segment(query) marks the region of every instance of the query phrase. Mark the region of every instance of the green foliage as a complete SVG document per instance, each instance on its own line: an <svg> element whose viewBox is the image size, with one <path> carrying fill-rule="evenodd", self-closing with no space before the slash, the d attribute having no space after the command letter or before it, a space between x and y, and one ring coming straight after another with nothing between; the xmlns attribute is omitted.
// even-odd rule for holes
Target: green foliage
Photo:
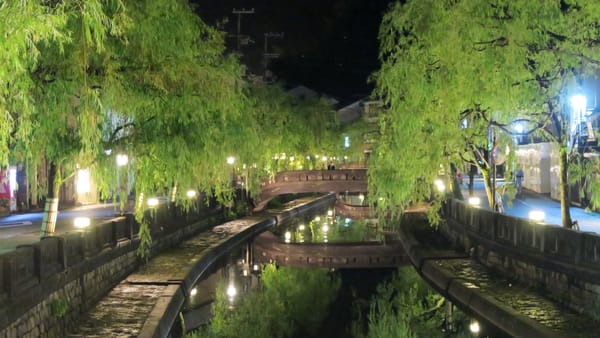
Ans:
<svg viewBox="0 0 600 338"><path fill-rule="evenodd" d="M189 189L201 190L209 195L215 194L222 204L232 205L232 172L244 175L250 193L257 193L261 177L272 173L270 166L273 154L282 152L302 154L333 152L334 138L331 133L337 130L335 113L328 102L319 98L303 101L292 98L277 86L253 85L243 80L244 69L235 56L225 54L225 34L201 21L185 0L154 1L90 0L67 1L7 1L0 3L0 32L4 38L0 44L0 112L0 165L15 161L22 161L39 168L51 163L63 171L56 182L72 176L76 169L90 167L102 198L113 194L118 169L122 180L129 177L138 196L150 197L175 187L184 194ZM129 154L128 168L116 168L116 154ZM226 163L228 155L237 158L233 166ZM179 194L177 204L187 200Z"/></svg>
<svg viewBox="0 0 600 338"><path fill-rule="evenodd" d="M278 269L273 265L267 265L262 274L263 289L238 296L232 309L229 300L225 294L225 285L220 285L215 303L212 308L214 316L209 327L195 334L196 336L213 337L254 337L258 338L269 337L288 337L314 334L328 313L330 304L337 296L337 292L340 286L340 280L331 276L327 270L321 269L302 269L282 267ZM259 310L260 316L256 317Z"/></svg>
<svg viewBox="0 0 600 338"><path fill-rule="evenodd" d="M377 288L377 293L371 301L368 319L368 329L366 334L361 332L359 323L355 323L355 333L357 337L373 338L388 337L441 337L445 335L438 328L440 318L443 318L444 306L444 300L442 296L432 290L418 275L412 267L399 268L397 275L391 281L380 284ZM460 327L466 328L464 315L457 311L455 321ZM458 336L463 336L464 332L457 332Z"/></svg>
<svg viewBox="0 0 600 338"><path fill-rule="evenodd" d="M146 260L146 263L150 257L152 244L151 230L148 222L142 221L138 232L138 236L140 240L138 251L138 256Z"/></svg>
<svg viewBox="0 0 600 338"><path fill-rule="evenodd" d="M57 318L61 318L65 316L69 308L68 303L65 299L61 298L55 298L50 301L50 311L51 315L57 317Z"/></svg>
<svg viewBox="0 0 600 338"><path fill-rule="evenodd" d="M579 91L578 82L595 71L599 65L600 45L595 37L599 34L600 4L594 0L571 2L514 0L510 1L455 1L417 0L393 5L383 19L379 34L382 67L374 76L377 94L384 100L386 108L380 119L381 138L373 153L369 174L371 195L386 199L386 205L403 207L429 197L429 187L441 168L450 168L450 163L473 162L486 159L491 148L487 141L489 128L503 131L510 137L514 121L526 122L527 133L540 133L563 148L570 143L569 97ZM567 198L565 190L562 198Z"/></svg>

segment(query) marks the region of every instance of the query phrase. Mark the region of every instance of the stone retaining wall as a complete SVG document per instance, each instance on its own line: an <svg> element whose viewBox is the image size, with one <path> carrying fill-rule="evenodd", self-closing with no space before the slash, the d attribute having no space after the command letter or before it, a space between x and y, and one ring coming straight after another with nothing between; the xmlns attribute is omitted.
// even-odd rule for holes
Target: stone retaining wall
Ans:
<svg viewBox="0 0 600 338"><path fill-rule="evenodd" d="M552 225L547 225L528 220L495 213L489 210L472 207L462 201L452 200L445 205L444 212L447 223L442 226L446 235L454 240L457 246L461 246L482 264L507 276L536 287L545 289L557 300L578 311L590 310L600 304L600 236L594 233L581 232Z"/></svg>
<svg viewBox="0 0 600 338"><path fill-rule="evenodd" d="M92 225L87 231L70 233L61 236L44 238L37 243L19 246L16 250L0 255L0 337L10 338L23 337L63 337L66 327L84 313L124 278L137 269L140 260L136 252L139 242L137 235L139 226L130 214ZM153 224L153 252L177 244L190 235L222 222L222 218L218 215L201 218L199 214L185 214L164 208L157 216L157 223Z"/></svg>

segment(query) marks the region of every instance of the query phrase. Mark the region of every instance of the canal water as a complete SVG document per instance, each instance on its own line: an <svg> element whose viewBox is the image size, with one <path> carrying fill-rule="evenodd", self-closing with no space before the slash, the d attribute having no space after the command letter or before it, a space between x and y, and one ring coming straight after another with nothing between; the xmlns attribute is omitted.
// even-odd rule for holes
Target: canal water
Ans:
<svg viewBox="0 0 600 338"><path fill-rule="evenodd" d="M439 261L440 267L476 285L486 294L551 328L563 332L571 332L571 337L600 337L600 330L598 324L550 301L542 294L492 273L470 259L456 259L449 261ZM342 338L362 336L367 333L372 300L378 295L378 286L390 281L399 274L416 273L411 266L401 268L371 269L350 269L330 270L331 274L340 278L341 284L337 295L331 305L329 313L316 334L309 336L305 332L294 338ZM383 236L376 221L352 219L336 213L333 207L318 215L310 215L299 217L285 226L276 228L272 231L282 243L321 245L352 242L378 242L389 240L389 236ZM505 335L477 320L469 317L453 306L445 305L446 311L439 309L429 319L428 325L435 329L430 336L445 337L454 336L505 337ZM260 273L256 271L257 267L245 261L244 251L240 249L239 253L235 253L219 268L214 268L220 278L212 280L213 287L221 280L232 280L232 273L246 292L260 289ZM447 326L448 313L452 313L458 318L452 327ZM479 333L469 332L474 322L478 324ZM206 316L210 312L205 310L202 315ZM431 298L442 298L438 296L427 296ZM420 298L415 298L414 302L420 302ZM202 306L207 305L206 298ZM457 335L456 331L460 331L462 335ZM396 293L403 293L399 288Z"/></svg>

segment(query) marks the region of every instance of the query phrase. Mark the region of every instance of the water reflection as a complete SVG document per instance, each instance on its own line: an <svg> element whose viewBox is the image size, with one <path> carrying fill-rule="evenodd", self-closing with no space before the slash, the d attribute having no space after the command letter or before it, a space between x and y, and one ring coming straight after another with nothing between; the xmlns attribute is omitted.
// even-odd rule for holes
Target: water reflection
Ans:
<svg viewBox="0 0 600 338"><path fill-rule="evenodd" d="M356 242L382 242L384 238L383 234L376 219L353 219L337 215L335 208L331 208L320 214L312 215L311 217L299 218L293 220L287 225L276 228L270 231L286 243L333 243Z"/></svg>

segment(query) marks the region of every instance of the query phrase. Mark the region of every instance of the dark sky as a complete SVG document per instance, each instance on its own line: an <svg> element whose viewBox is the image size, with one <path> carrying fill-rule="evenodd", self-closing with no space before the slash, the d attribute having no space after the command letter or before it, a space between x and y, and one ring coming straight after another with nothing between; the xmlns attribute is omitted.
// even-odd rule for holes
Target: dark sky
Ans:
<svg viewBox="0 0 600 338"><path fill-rule="evenodd" d="M203 0L189 0L197 5L197 12L204 21L213 26L224 19L229 20L221 26L230 36L227 40L232 51L236 48L237 14L233 14L233 9L254 9L254 14L241 14L241 33L249 36L253 43L241 47L244 62L252 72L261 74L263 70L264 34L269 32L276 33L284 32L284 38L268 38L268 53L279 53L279 58L271 60L270 67L276 76L290 87L301 84L337 98L343 102L349 102L368 96L373 88L367 84L367 77L378 68L377 52L378 44L377 35L382 15L392 1L387 0Z"/></svg>

